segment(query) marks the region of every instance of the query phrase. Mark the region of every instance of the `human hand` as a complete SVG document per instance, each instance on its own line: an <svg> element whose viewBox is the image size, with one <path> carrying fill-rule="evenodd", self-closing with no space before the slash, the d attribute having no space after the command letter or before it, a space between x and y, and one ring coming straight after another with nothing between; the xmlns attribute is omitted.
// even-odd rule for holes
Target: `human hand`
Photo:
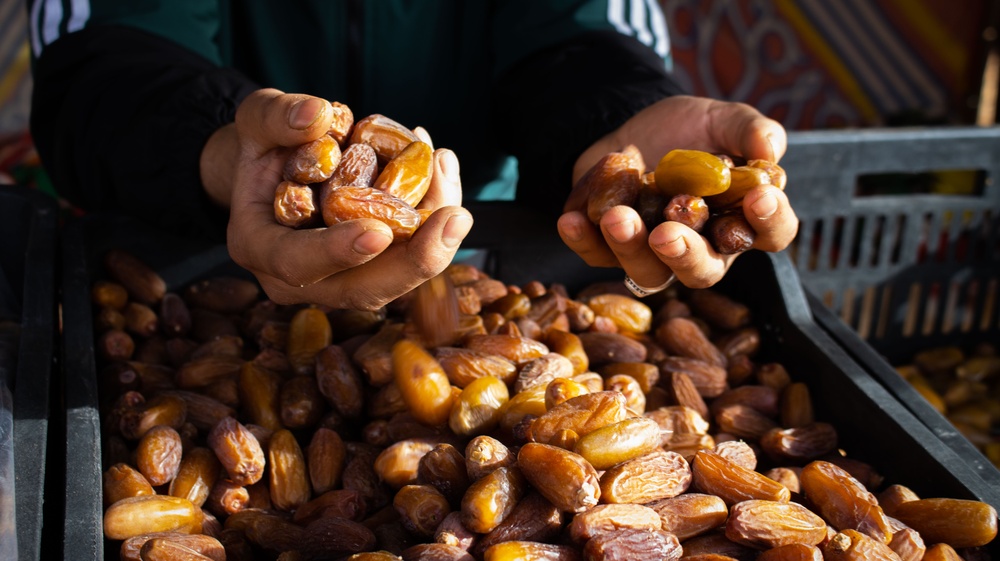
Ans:
<svg viewBox="0 0 1000 561"><path fill-rule="evenodd" d="M586 214L588 193L574 188L567 201L557 228L564 242L588 264L597 267L621 267L639 286L658 287L673 276L691 288L707 287L719 282L737 256L719 254L703 236L677 222L664 222L649 231L636 211L627 205L614 207L602 216L598 227L591 223ZM748 105L689 96L677 96L664 99L636 114L623 125L594 144L577 159L573 175L573 184L603 156L631 144L639 148L649 169L654 169L660 158L671 150L681 148L777 162L784 155L787 139L783 126ZM780 251L789 245L797 233L798 221L784 191L772 186L762 186L749 191L743 201L744 215L757 234L753 248L767 251Z"/></svg>
<svg viewBox="0 0 1000 561"><path fill-rule="evenodd" d="M265 88L249 95L237 110L235 123L214 134L202 156L202 179L217 173L211 171L211 155L230 155L235 163L230 169L224 163L218 168L232 171L228 187L217 187L225 181L206 181L206 189L211 197L231 207L226 241L233 261L253 273L270 299L280 304L313 303L338 308L377 309L441 272L450 262L472 225L472 216L463 207L458 161L452 150L435 149L432 185L419 206L434 211L408 241L393 244L390 227L375 219L358 219L323 228L295 230L279 224L274 219L274 192L292 148L321 137L329 128L334 115L328 100ZM418 130L418 135L429 141L426 131Z"/></svg>

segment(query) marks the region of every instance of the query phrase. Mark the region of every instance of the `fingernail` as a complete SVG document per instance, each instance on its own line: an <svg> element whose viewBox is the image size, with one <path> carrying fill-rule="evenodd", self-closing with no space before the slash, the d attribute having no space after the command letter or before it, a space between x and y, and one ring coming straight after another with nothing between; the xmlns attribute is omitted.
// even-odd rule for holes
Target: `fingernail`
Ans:
<svg viewBox="0 0 1000 561"><path fill-rule="evenodd" d="M304 130L308 128L318 120L325 112L327 103L323 100L319 98L309 98L298 102L293 107L289 119L289 126L297 130Z"/></svg>
<svg viewBox="0 0 1000 561"><path fill-rule="evenodd" d="M392 241L392 238L381 231L377 230L366 230L355 239L353 245L353 250L358 253L364 255L370 255L378 253L385 249Z"/></svg>
<svg viewBox="0 0 1000 561"><path fill-rule="evenodd" d="M583 231L577 222L573 220L565 220L559 222L559 229L562 235L567 241L574 242L580 241L583 237Z"/></svg>
<svg viewBox="0 0 1000 561"><path fill-rule="evenodd" d="M452 248L459 245L471 229L473 222L472 218L466 215L461 214L450 217L446 223L442 233L442 241L447 247Z"/></svg>
<svg viewBox="0 0 1000 561"><path fill-rule="evenodd" d="M768 145L770 148L771 154L769 160L773 162L777 160L777 156L779 152L779 146L776 138L772 134L768 134L766 137Z"/></svg>
<svg viewBox="0 0 1000 561"><path fill-rule="evenodd" d="M753 213L760 219L765 219L771 216L777 211L778 205L776 197L772 194L768 192L758 198L750 207Z"/></svg>
<svg viewBox="0 0 1000 561"><path fill-rule="evenodd" d="M636 234L637 230L633 221L629 220L626 220L607 226L607 231L614 240L619 243L625 243L632 240Z"/></svg>
<svg viewBox="0 0 1000 561"><path fill-rule="evenodd" d="M683 236L679 236L673 240L655 246L656 251L665 257L671 258L675 258L683 256L688 251L688 247Z"/></svg>
<svg viewBox="0 0 1000 561"><path fill-rule="evenodd" d="M453 151L449 150L443 150L439 159L439 166L441 171L446 177L453 178L459 174L459 163L457 157Z"/></svg>

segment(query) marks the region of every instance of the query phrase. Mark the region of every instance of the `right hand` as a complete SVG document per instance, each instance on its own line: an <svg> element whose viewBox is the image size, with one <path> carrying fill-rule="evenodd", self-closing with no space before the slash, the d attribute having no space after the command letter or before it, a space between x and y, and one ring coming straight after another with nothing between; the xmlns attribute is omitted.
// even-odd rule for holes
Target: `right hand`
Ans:
<svg viewBox="0 0 1000 561"><path fill-rule="evenodd" d="M203 151L201 165L203 182L210 197L231 209L226 241L233 260L256 276L267 296L278 304L313 303L335 308L378 309L446 269L472 225L472 215L463 207L458 161L452 151L440 148L434 152L434 172L430 189L419 206L434 211L407 242L392 244L392 232L384 223L373 219L360 219L322 228L295 230L275 222L273 200L290 149L321 137L330 127L333 112L328 100L301 94L287 94L275 89L261 89L248 96L238 108L235 123L215 132Z"/></svg>

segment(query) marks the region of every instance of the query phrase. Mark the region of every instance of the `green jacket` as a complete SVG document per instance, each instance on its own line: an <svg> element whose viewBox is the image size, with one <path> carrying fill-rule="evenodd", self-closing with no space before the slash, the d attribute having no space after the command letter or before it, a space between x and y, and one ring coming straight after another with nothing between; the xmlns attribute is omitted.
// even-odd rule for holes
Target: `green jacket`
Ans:
<svg viewBox="0 0 1000 561"><path fill-rule="evenodd" d="M380 112L410 127L425 126L438 146L454 149L462 165L463 184L471 197L510 198L515 190L519 199L557 211L569 190L571 164L583 149L648 104L679 91L666 72L668 46L662 15L655 0L563 1L415 0L129 0L29 0L35 88L31 132L57 189L85 210L115 208L140 215L175 230L222 235L226 216L207 203L200 186L197 155L209 134L232 119L240 100L258 86L316 95L348 104L357 117Z"/></svg>

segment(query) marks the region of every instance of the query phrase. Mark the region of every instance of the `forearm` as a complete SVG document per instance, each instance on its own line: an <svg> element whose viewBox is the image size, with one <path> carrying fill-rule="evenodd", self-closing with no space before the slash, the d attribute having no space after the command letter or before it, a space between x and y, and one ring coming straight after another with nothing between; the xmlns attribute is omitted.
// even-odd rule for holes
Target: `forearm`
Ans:
<svg viewBox="0 0 1000 561"><path fill-rule="evenodd" d="M190 235L221 237L225 232L226 212L217 204L226 201L214 178L212 192L202 182L202 156L215 132L232 121L238 101L256 87L241 75L221 68L167 40L131 28L102 25L71 34L46 47L36 66L31 129L41 156L58 192L86 211L115 210L138 216L156 225Z"/></svg>
<svg viewBox="0 0 1000 561"><path fill-rule="evenodd" d="M570 188L574 162L589 146L621 125L637 112L663 98L683 92L667 73L661 59L634 39L614 32L600 31L581 35L569 43L538 53L517 66L500 80L495 97L493 120L504 147L518 157L521 174L517 197L528 204L559 210Z"/></svg>

